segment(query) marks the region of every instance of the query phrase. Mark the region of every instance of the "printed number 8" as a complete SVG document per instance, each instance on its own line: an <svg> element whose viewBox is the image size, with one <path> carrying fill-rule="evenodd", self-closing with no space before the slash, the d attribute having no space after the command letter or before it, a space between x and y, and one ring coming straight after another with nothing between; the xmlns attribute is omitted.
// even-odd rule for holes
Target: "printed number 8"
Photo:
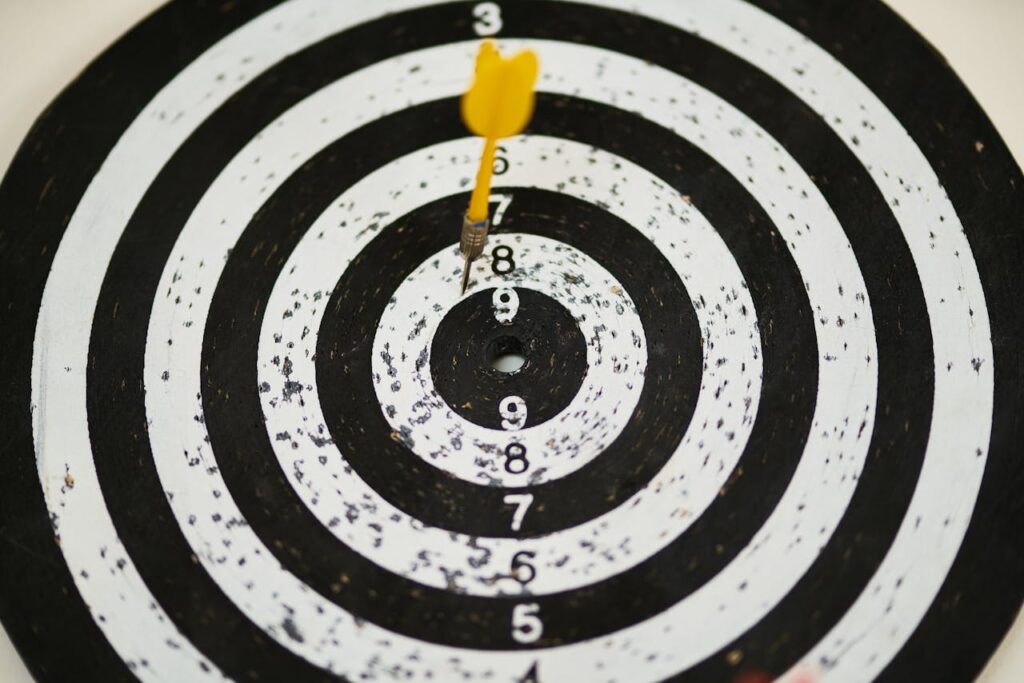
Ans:
<svg viewBox="0 0 1024 683"><path fill-rule="evenodd" d="M492 251L492 271L498 275L505 275L510 273L515 270L516 264L513 258L513 250L509 247L505 245L498 245Z"/></svg>
<svg viewBox="0 0 1024 683"><path fill-rule="evenodd" d="M514 474L523 474L529 467L529 463L526 457L527 451L526 447L519 443L510 443L505 450L506 460L504 466L507 472Z"/></svg>

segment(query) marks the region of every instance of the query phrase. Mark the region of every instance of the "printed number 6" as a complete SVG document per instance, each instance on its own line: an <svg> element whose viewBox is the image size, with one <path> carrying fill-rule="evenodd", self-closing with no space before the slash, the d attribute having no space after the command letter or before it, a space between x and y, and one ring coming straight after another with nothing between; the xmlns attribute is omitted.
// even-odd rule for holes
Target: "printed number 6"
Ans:
<svg viewBox="0 0 1024 683"><path fill-rule="evenodd" d="M518 642L525 644L536 642L540 638L543 631L543 624L538 615L539 607L537 603L518 604L513 608L512 619L512 638Z"/></svg>
<svg viewBox="0 0 1024 683"><path fill-rule="evenodd" d="M490 2L484 2L476 5L473 10L473 15L477 20L473 25L474 30L478 36L489 36L497 34L501 30L503 26L500 7L496 3Z"/></svg>
<svg viewBox="0 0 1024 683"><path fill-rule="evenodd" d="M528 560L534 559L537 553L530 551L518 551L513 557L511 561L511 570L513 579L524 585L532 581L536 576L536 570L534 566L530 564ZM524 569L524 571L519 570Z"/></svg>

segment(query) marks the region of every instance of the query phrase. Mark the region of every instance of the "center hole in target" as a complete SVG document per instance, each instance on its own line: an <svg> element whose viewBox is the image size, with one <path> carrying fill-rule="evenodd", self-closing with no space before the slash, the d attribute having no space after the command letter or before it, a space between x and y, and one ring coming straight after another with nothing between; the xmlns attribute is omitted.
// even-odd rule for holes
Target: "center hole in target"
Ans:
<svg viewBox="0 0 1024 683"><path fill-rule="evenodd" d="M500 372L508 374L514 373L520 370L527 360L523 353L524 349L522 342L514 336L505 335L497 338L490 343L488 350L488 356L491 367Z"/></svg>
<svg viewBox="0 0 1024 683"><path fill-rule="evenodd" d="M570 404L579 391L587 372L587 345L577 320L561 303L546 294L527 288L511 290L483 289L459 301L441 320L430 342L430 372L438 394L454 412L476 424L491 429L502 429L512 413L503 402L507 397L522 397L523 403L517 404L517 412L529 417L529 426L539 425L557 415ZM507 293L512 301L519 300L515 316L498 318L499 307L508 304L499 298Z"/></svg>

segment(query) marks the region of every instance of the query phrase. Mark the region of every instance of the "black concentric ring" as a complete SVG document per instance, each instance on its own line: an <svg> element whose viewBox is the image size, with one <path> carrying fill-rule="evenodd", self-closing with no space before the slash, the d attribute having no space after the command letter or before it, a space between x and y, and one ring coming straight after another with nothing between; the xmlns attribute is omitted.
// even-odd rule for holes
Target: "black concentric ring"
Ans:
<svg viewBox="0 0 1024 683"><path fill-rule="evenodd" d="M745 477L737 477L727 491L734 497L722 496L681 539L623 576L598 585L607 590L638 582L621 593L636 596L629 609L612 613L597 608L593 619L585 618L585 606L563 611L549 609L544 639L538 645L571 641L604 633L654 614L702 584L739 552L781 495L801 453L813 410L815 354L806 353L814 344L809 315L803 325L783 323L789 313L808 309L793 303L805 297L802 280L794 268L787 284L771 286L761 284L784 275L765 260L765 253L775 253L777 258L788 259L788 252L763 213L736 182L695 149L664 130L665 140L638 151L621 134L625 129L647 140L658 140L660 128L633 117L619 125L613 125L615 110L588 104L593 113L566 115L569 100L545 110L540 104L535 132L548 134L568 130L564 135L618 153L672 182L680 192L694 197L694 202L720 229L748 282L758 310L777 323L761 330L765 353L765 383L758 417L742 463ZM434 620L439 612L424 610L420 627L407 617L401 624L395 623L392 609L365 605L357 613L379 623L425 639L442 638L453 644L489 647L510 647L507 630L512 603L494 613L493 601L465 611L479 624L458 634L453 627L444 633ZM250 494L253 461L248 459L238 468L232 467L224 438L217 438L218 420L210 413L212 393L204 394L211 439L226 481L247 519L264 541L282 541L274 529L283 522L279 516L265 526L257 521L273 487L285 485L284 476L260 478L259 496L245 503ZM296 552L281 552L279 559L330 599L341 600L329 591L329 581L315 579L293 561ZM658 566L672 566L673 587L655 594L643 592L643 586L660 585L666 578ZM228 345L210 327L221 317L214 313L208 326L208 345ZM454 114L454 102L447 115L424 118L435 123L428 128L439 131ZM787 297L784 304L765 303L759 299L769 293ZM297 548L302 536L292 527L286 542ZM676 576L678 566L695 567L685 578ZM832 134L827 129L817 148L820 154ZM792 389L786 381L803 378L803 389ZM788 333L774 338L767 330L778 328ZM119 320L124 320L131 307L121 305ZM758 238L772 251L752 248ZM378 594L395 597L403 592L389 589ZM237 443L237 429L230 429L232 445ZM414 510L415 517L424 520L423 510ZM422 128L415 143L424 144ZM708 169L695 173L697 184L690 175L694 169ZM290 249L277 249L284 259ZM289 228L297 235L300 230L293 224ZM746 501L740 507L731 503L736 500ZM311 563L324 555L318 550ZM356 153L337 158L359 158ZM679 169L689 170L681 179ZM720 543L719 538L728 538L729 544ZM758 225L768 232L758 234ZM234 320L228 311L225 321ZM589 599L596 589L586 591ZM631 483L638 488L643 480Z"/></svg>
<svg viewBox="0 0 1024 683"><path fill-rule="evenodd" d="M575 641L609 632L658 613L708 581L743 549L781 496L801 456L813 412L817 373L814 335L803 282L776 228L740 184L701 152L660 127L614 109L569 98L541 98L532 132L576 139L620 155L644 167L688 196L719 230L746 279L763 327L764 379L758 415L736 477L686 534L630 571L579 592L537 598L545 615L545 636L535 647ZM264 439L254 377L246 385L255 410L225 423L216 413L224 396L240 397L220 374L205 377L204 409L213 450L230 491L250 525L283 564L327 598L376 623L421 639L468 647L520 647L508 638L513 599L482 599L438 593L435 608L421 597L422 610L397 617L394 599L433 593L379 570L350 552L345 561L362 585L376 587L356 599L329 590L338 565L325 558L347 552L338 542L325 551L326 531L299 505L277 466L261 475L257 469L266 460L248 435ZM108 282L132 282L132 291L115 294L105 286L98 311L118 309L117 319L98 316L95 328L90 396L116 396L117 402L136 402L142 415L143 393L121 388L120 368L136 366L141 376L148 307L157 294L137 278L113 277L122 270L158 272L166 259L139 230L174 232L173 214L161 213L162 185L158 179L129 226L108 272ZM382 141L412 150L441 139L463 136L452 101L396 113L404 122L379 122L349 136L354 148L346 153L330 148L317 157L346 160L353 180L399 154ZM481 487L444 477L439 484L449 491L461 485L473 488L454 505L429 506L413 492L438 490L420 480L387 489L387 480L373 482L383 494L414 494L400 508L423 522L465 533L510 534L503 514L500 529L491 510L506 510L502 504L465 514ZM229 270L251 251L243 238L230 258L208 318L203 365L213 363L212 348L255 349L255 338L243 342L254 309L240 302L242 293L259 289L250 273L234 288ZM782 116L807 118L798 140L783 140L788 149L811 143L818 158L830 161L821 178L850 155L832 133L794 98L776 93L767 99ZM678 55L682 63L703 59L709 78L734 78L754 94L776 87L753 70L711 45L696 40ZM571 5L560 8L559 20L589 32L581 34L592 43L619 42L623 25L618 14ZM211 131L237 127L243 106L255 106L286 77L281 66L269 72L239 98L205 123ZM316 210L301 211L290 201L291 222L274 221L278 247L268 264L282 263ZM597 511L579 505L562 508L560 515L531 515L519 533L539 534L590 518ZM125 433L108 435L96 444L97 457L109 464L128 459L140 446ZM859 198L856 222L876 211L892 220L884 201ZM658 470L651 465L649 475L616 482L620 502ZM180 152L167 168L206 167L204 146L198 160ZM632 595L629 606L609 612L597 595ZM875 438L898 440L904 421L891 420L892 436L879 418ZM430 513L464 515L465 527L430 517ZM322 175L336 197L343 188L339 173ZM302 193L317 193L317 175L295 184ZM404 451L397 451L422 473L424 462ZM507 30L527 18L505 12ZM114 331L135 325L134 342ZM107 453L107 443L119 440L118 455ZM643 28L655 34L670 29L654 24ZM217 305L223 291L231 294L227 307ZM123 249L138 238L142 252ZM923 308L910 327L926 320ZM293 516L304 524L283 527ZM885 232L888 244L900 232ZM97 350L113 340L108 354ZM232 358L232 367L249 367Z"/></svg>
<svg viewBox="0 0 1024 683"><path fill-rule="evenodd" d="M361 341L374 334L376 325L397 286L428 256L450 245L453 237L436 229L464 213L465 196L454 197L398 220L403 231L385 230L351 263L328 302L317 345L317 381L322 408L331 437L354 470L383 498L422 523L473 536L526 538L575 526L615 508L648 483L670 458L687 430L700 388L702 354L698 324L683 284L660 252L629 225L596 206L558 194L517 188L515 206L507 210L503 230L541 235L584 251L609 271L633 298L646 335L649 352L645 384L636 410L614 442L591 461L565 477L516 490L458 480L419 457L402 442L394 440L379 403L366 401L367 391L373 396L371 347ZM264 287L272 287L277 274L248 261L232 271L232 282L249 282L252 300L266 297ZM514 491L532 494L535 513L526 517L520 530L511 530L504 497ZM235 397L259 385L251 373L213 374L215 383L231 386ZM208 424L224 420L226 436L260 407L250 401L249 410L235 414L207 412ZM278 218L271 213L264 222L254 222L245 240L263 240ZM309 176L295 176L295 187L316 186L315 177L328 177L314 161ZM235 307L239 290L232 289L222 300L222 307ZM286 194L277 206L294 206L294 197ZM232 470L226 463L222 468L231 485ZM325 208L334 198L323 195L324 206L309 209ZM282 506L291 498L284 495L275 499ZM338 150L325 151L326 157L337 156ZM219 367L209 354L209 368ZM301 537L292 528L289 538Z"/></svg>
<svg viewBox="0 0 1024 683"><path fill-rule="evenodd" d="M531 289L515 288L514 293L525 315L514 315L511 320L497 320L492 297L499 295L511 300L510 294L499 294L495 287L489 287L456 304L441 320L430 342L429 362L425 362L437 392L451 411L476 424L494 430L502 429L501 401L507 396L519 396L528 407L525 420L517 421L521 428L541 424L555 417L567 408L580 390L587 372L587 343L577 321L561 303L546 294ZM511 354L522 354L524 365L512 372L495 368L495 358ZM699 347L699 332L693 336Z"/></svg>
<svg viewBox="0 0 1024 683"><path fill-rule="evenodd" d="M745 662L780 672L822 637L861 592L889 548L912 493L927 438L933 382L930 329L912 259L891 214L862 167L819 119L769 78L702 40L640 17L576 5L538 2L504 7L504 34L569 39L648 59L695 79L739 107L775 136L818 183L846 230L866 279L878 344L879 397L869 459L843 522L807 575L758 626L685 676L694 680L725 680L733 670L724 653L742 650ZM11 351L0 355L8 405L0 413L0 429L11 457L1 459L0 532L13 561L0 561L0 614L38 677L60 680L77 676L86 665L110 680L131 676L93 621L55 545L33 458L30 404L33 325L52 257L74 206L117 138L161 85L220 37L266 8L266 4L210 8L175 4L153 17L88 71L35 128L0 189L0 255L5 267L0 313ZM195 134L161 175L136 213L107 275L90 349L89 411L97 468L111 515L133 563L177 626L228 674L243 679L258 669L302 680L322 678L325 673L266 640L191 557L158 483L146 440L139 335L165 255L199 196L237 149L279 112L349 69L377 60L380 44L401 51L453 38L468 39L471 4L459 3L388 18L345 33L350 42L331 39L286 61L244 91ZM968 677L977 670L1020 604L1024 557L1020 551L1021 510L1008 494L1024 481L1013 449L1020 439L1019 408L1024 402L1017 351L1024 329L1016 295L1023 242L1014 218L1024 214L1021 173L961 84L941 69L925 44L878 2L859 2L846 7L795 0L764 0L761 5L803 31L847 64L893 108L934 165L959 212L979 265L992 320L996 370L996 406L988 469L969 533L937 601L883 678L905 681L908 675ZM687 193L726 235L738 259L757 260L784 247L777 238L759 242L727 219L727 208L715 205L714 176L690 178L683 169L671 169L667 154L664 178ZM702 519L706 532L730 536L738 500L752 500L762 517L789 476L765 474L769 492L740 488L755 463L747 451L744 476L735 482L717 527ZM643 140L631 125L621 133L627 159L663 151L629 149ZM944 643L958 643L955 670L933 653ZM806 347L777 362L781 372L799 370ZM256 485L288 487L282 476ZM112 309L130 320L105 323ZM924 97L915 86L925 81L933 87ZM145 297L123 291L140 283ZM813 408L813 389L800 399ZM708 536L693 535L693 544L706 543ZM174 35L176 50L162 49ZM983 139L985 155L974 152Z"/></svg>
<svg viewBox="0 0 1024 683"><path fill-rule="evenodd" d="M412 591L421 596L430 592L410 582L404 588L357 556L340 557L343 547L336 543L325 551L328 534L298 502L272 457L263 429L238 430L240 424L254 424L260 419L255 377L251 377L235 390L227 376L219 374L207 383L235 401L244 399L248 387L250 418L225 422L218 417L220 399L215 391L205 395L207 424L223 475L249 523L273 551L277 545L281 562L328 597L374 621L428 639L442 637L460 644L495 647L508 646L507 622L514 601L445 597L447 605L454 599L465 606L458 614L472 615L474 628L458 633L451 623L443 633L431 619L438 612L424 609L419 627L409 613L397 624L389 600ZM657 580L660 556L641 566L637 571L606 586L590 587L579 607L552 618L546 624L547 638L539 644L569 641L610 630L656 612L695 588L744 547L742 538L726 544L723 550L716 550L721 525L740 526L734 505L730 511L729 496L723 496L715 514L709 511L708 521L724 515L719 523L703 521L696 528L703 529L685 543L677 544L667 558L677 554L687 555L687 564L693 558L706 558L690 576L656 596L641 589ZM547 105L545 99L540 103L538 121L549 121L550 128L537 131L554 134L564 127L577 136L591 129L565 123L583 120L606 121L621 115L635 131L666 138L654 146L657 150L671 150L653 161L655 172L677 166L692 169L709 169L701 174L716 191L693 194L715 211L724 224L731 226L735 237L759 236L759 228L770 233L763 238L770 244L773 227L735 181L714 169L713 163L693 148L681 144L669 133L631 117L587 103L562 99ZM813 346L813 330L808 312L788 323L787 316L808 308L794 307L791 299L773 304L772 292L804 293L795 266L787 270L772 267L761 257L755 261L753 244L746 248L753 276L748 275L756 304L770 313L789 334L765 340L767 394L762 400L762 412L768 416L782 412L770 409L773 396L790 406L796 393L787 383L791 377L807 377L808 385L801 395L812 398L814 371L791 373L775 371L779 357L788 353L790 368L813 362L815 356L796 352ZM269 244L264 233L248 231L230 259L214 302L207 335L208 351L213 348L231 348L255 353L255 337L259 330L258 319L240 319L231 311L252 309L238 302L249 293L264 292L277 277L258 274L261 268L240 270L240 277L231 276L232 263L241 264L256 244ZM748 465L748 471L765 473L765 480L777 481L780 495L788 475L781 478L768 472L792 472L802 447L802 440L789 447L780 446L780 440L800 439L800 430L759 428L764 435L760 447L767 456L773 446L789 456L785 462L766 457L756 459L764 465ZM450 121L455 102L424 106L448 107L448 112L410 111L395 116L406 116L401 126L389 121L386 130L406 130L418 145L430 131L444 130L444 121ZM329 588L340 562L354 570L349 574L358 578L359 586L377 586L359 598L357 610L354 597L334 594ZM602 608L602 602L593 598L598 590L637 596L637 608L613 613ZM318 178L331 179L323 201L330 201L341 189L329 185L342 177L340 168L337 173L314 173L292 182L305 193L318 193ZM263 268L280 268L290 252L289 244L279 245L270 262L259 252L250 258ZM763 515L761 506L748 505L743 508L749 535L754 533ZM321 159L362 159L365 155L338 148L324 150ZM269 226L284 225L271 210L259 213ZM319 213L313 206L295 213L308 222ZM359 133L367 139L380 140L390 137L373 129ZM780 258L788 258L788 253L777 237L773 241ZM290 226L292 245L303 229L293 222ZM234 368L254 367L253 363L232 358ZM781 273L787 273L788 280L762 288L761 282L778 282ZM305 520L306 531L287 522L295 518ZM790 352L774 351L776 340L789 346ZM581 609L594 610L593 619L583 619ZM259 474L263 462L272 463L272 469ZM382 596L375 606L366 595ZM215 368L218 361L208 353L206 358ZM540 600L562 600L561 596L549 596ZM594 125L593 135L600 136L600 126ZM708 544L706 534L714 534L715 540ZM316 168L316 161L306 165L307 169ZM612 147L624 147L623 143L610 143ZM269 518L263 510L275 511ZM742 478L736 485L743 491ZM803 419L810 420L809 408ZM231 454L245 455L235 460ZM555 608L547 613L560 614ZM291 202L283 205L295 209ZM221 296L225 304L216 303ZM605 142L599 136L594 142ZM627 588L627 581L636 585ZM526 205L517 199L519 207Z"/></svg>

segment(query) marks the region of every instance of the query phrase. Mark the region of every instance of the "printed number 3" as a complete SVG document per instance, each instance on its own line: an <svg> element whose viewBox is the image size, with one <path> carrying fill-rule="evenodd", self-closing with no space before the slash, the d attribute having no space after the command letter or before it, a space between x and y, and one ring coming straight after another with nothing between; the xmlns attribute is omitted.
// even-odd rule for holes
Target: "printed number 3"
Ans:
<svg viewBox="0 0 1024 683"><path fill-rule="evenodd" d="M494 35L501 31L502 27L501 9L496 3L490 2L484 2L476 5L473 10L473 15L477 20L473 25L474 30L478 36L489 36Z"/></svg>

